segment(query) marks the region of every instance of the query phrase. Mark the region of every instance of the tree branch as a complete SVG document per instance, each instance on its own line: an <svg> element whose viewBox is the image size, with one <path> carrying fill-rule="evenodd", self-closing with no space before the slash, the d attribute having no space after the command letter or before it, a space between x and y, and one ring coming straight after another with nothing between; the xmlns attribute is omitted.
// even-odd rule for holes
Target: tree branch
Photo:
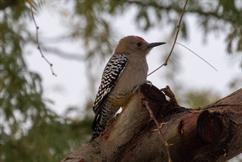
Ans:
<svg viewBox="0 0 242 162"><path fill-rule="evenodd" d="M174 11L178 13L181 13L183 9L178 7L179 6L169 5L163 5L159 3L159 4L153 1L146 1L146 2L135 0L129 0L128 3L130 4L134 4L139 6L152 7L156 8L160 10L163 10L167 12ZM186 12L199 15L199 16L208 17L212 17L221 20L227 20L225 21L231 22L231 19L228 19L223 16L223 15L216 13L218 12L208 11L203 11L201 8L199 9L190 8L186 10Z"/></svg>
<svg viewBox="0 0 242 162"><path fill-rule="evenodd" d="M43 49L49 53L47 53L45 54L51 55L51 54L56 56L62 58L69 60L78 61L84 61L86 60L86 56L82 56L81 54L68 52L61 50L61 49L49 46L43 46Z"/></svg>
<svg viewBox="0 0 242 162"><path fill-rule="evenodd" d="M186 5L187 7L188 0L185 0L185 2L183 8L181 12L181 14L178 20L177 29L174 39L174 40L169 53L164 63L150 73L149 72L148 76L152 74L162 67L165 66L167 66L169 60L173 52L178 36L181 26L181 24L184 14L186 10Z"/></svg>
<svg viewBox="0 0 242 162"><path fill-rule="evenodd" d="M168 162L170 156L166 153L168 148L170 155L172 162L190 162L194 161L199 162L204 161L213 162L217 161L224 162L242 152L242 89L239 90L213 104L209 105L203 109L187 109L180 106L173 100L168 100L164 93L155 87L150 85L144 84L132 98L121 114L110 121L108 126L101 136L95 140L84 145L66 157L62 162L89 162L114 161L125 162L130 161L135 162L150 161L154 162L159 161ZM155 118L159 125L164 124L158 131L156 123L150 118L150 114L143 103L144 99L146 101ZM163 142L167 140L168 147ZM161 135L164 141L159 140Z"/></svg>
<svg viewBox="0 0 242 162"><path fill-rule="evenodd" d="M38 49L41 56L45 62L49 65L51 73L53 76L57 76L55 72L54 73L53 65L49 60L44 54L40 46L39 39L39 26L38 26L36 21L35 18L33 9L31 6L31 16L35 26L36 40L37 45L37 49Z"/></svg>

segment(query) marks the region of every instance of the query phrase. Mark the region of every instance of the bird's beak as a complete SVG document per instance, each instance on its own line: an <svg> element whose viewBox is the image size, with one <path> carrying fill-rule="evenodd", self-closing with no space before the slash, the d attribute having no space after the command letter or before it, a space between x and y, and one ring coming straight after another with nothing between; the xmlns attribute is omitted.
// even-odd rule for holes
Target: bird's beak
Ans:
<svg viewBox="0 0 242 162"><path fill-rule="evenodd" d="M162 45L167 43L165 42L155 42L153 43L149 43L148 46L149 50L150 49L157 46Z"/></svg>

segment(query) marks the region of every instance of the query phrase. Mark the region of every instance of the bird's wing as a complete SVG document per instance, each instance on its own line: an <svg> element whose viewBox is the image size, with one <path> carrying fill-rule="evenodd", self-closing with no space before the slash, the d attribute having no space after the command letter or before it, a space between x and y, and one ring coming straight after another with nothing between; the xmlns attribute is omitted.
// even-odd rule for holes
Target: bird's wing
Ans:
<svg viewBox="0 0 242 162"><path fill-rule="evenodd" d="M128 57L122 54L117 54L119 55L113 55L108 62L105 68L102 76L101 83L99 87L93 107L93 111L97 114L99 111L100 106L116 84L116 83L118 79L121 75L128 61Z"/></svg>

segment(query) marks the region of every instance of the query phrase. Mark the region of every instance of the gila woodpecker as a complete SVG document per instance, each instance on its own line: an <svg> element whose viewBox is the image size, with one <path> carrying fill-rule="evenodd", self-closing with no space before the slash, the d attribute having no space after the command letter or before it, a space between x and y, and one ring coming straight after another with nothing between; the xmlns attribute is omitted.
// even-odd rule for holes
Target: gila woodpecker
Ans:
<svg viewBox="0 0 242 162"><path fill-rule="evenodd" d="M149 43L142 38L137 36L126 36L120 40L112 56L109 60L106 66L102 75L101 83L98 90L95 101L94 100L93 110L95 114L95 117L92 128L93 130L93 134L92 139L96 138L105 128L108 121L113 117L120 107L125 106L132 94L132 91L138 86L146 82L148 67L146 59L146 56L152 48L161 45L165 43L162 42Z"/></svg>

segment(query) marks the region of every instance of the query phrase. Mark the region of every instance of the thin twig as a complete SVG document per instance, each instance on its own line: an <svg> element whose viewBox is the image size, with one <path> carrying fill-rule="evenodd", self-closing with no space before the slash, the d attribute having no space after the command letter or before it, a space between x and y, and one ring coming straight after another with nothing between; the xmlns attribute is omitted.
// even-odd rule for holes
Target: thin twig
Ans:
<svg viewBox="0 0 242 162"><path fill-rule="evenodd" d="M186 46L183 44L179 42L177 42L175 43L183 47L199 58L212 68L213 70L218 71L218 69L213 65L199 55L191 49Z"/></svg>
<svg viewBox="0 0 242 162"><path fill-rule="evenodd" d="M39 26L38 26L34 16L33 10L31 7L31 16L35 26L36 30L36 37L37 49L38 49L41 56L44 60L49 66L51 71L51 73L53 76L57 76L55 72L54 73L53 65L46 57L43 52L40 46L39 39Z"/></svg>
<svg viewBox="0 0 242 162"><path fill-rule="evenodd" d="M156 118L153 113L149 106L148 101L144 100L143 102L145 107L149 113L150 115L150 117L154 122L158 130L159 136L161 140L161 142L165 145L165 149L168 157L168 162L172 162L171 159L170 155L169 148L168 149L169 145L168 142L164 139L162 135L161 126L160 127L158 120L157 122Z"/></svg>
<svg viewBox="0 0 242 162"><path fill-rule="evenodd" d="M173 43L170 51L164 63L150 73L149 72L148 76L152 74L158 70L162 67L167 65L170 58L173 52L178 36L181 26L181 24L186 8L188 1L189 0L186 0L183 8L179 19L178 22L177 29Z"/></svg>

